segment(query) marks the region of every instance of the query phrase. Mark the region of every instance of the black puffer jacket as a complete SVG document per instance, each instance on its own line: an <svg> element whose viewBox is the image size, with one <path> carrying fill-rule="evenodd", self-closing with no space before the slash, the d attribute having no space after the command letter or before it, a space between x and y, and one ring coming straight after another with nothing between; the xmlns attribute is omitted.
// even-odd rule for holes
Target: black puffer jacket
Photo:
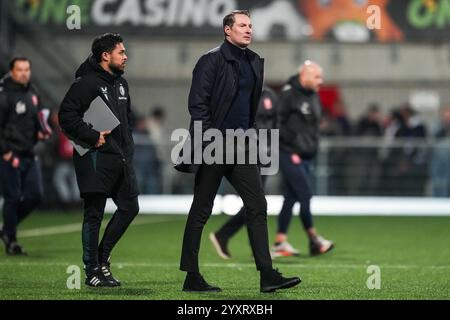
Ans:
<svg viewBox="0 0 450 320"><path fill-rule="evenodd" d="M312 159L317 153L319 145L319 126L322 109L319 98L316 92L304 88L300 85L297 74L289 79L280 96L278 111L278 127L280 130L280 149L290 153L297 153L304 159Z"/></svg>
<svg viewBox="0 0 450 320"><path fill-rule="evenodd" d="M112 197L117 191L118 181L121 189L124 185L130 197L138 194L136 179L132 164L134 149L134 144L131 133L130 120L130 98L128 85L125 79L119 75L112 75L106 71L90 56L78 69L76 73L76 79L62 101L59 113L59 123L64 133L71 139L84 146L92 148L86 155L80 156L75 150L73 158L80 192L82 197L87 193L102 193ZM83 116L96 96L100 96L120 121L120 125L113 130L111 134L106 137L106 143L98 149L94 148L100 134L83 121ZM122 174L125 174L123 180L121 180Z"/></svg>
<svg viewBox="0 0 450 320"><path fill-rule="evenodd" d="M30 84L23 86L15 82L8 76L0 80L0 155L11 151L16 154L32 154L33 149L38 140L37 135L38 131L42 129L38 116L38 113L41 109L40 99L37 90Z"/></svg>

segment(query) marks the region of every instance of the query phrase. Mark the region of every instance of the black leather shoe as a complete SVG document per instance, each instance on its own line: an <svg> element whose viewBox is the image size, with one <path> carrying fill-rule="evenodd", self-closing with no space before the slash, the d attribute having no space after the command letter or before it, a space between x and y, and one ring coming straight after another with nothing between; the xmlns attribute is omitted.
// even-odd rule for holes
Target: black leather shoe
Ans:
<svg viewBox="0 0 450 320"><path fill-rule="evenodd" d="M289 278L283 277L281 273L277 269L275 270L273 269L268 271L261 271L260 284L260 291L265 293L270 292L274 292L279 289L285 289L293 287L299 284L302 280L298 277L293 277Z"/></svg>
<svg viewBox="0 0 450 320"><path fill-rule="evenodd" d="M18 242L13 241L13 242L8 243L6 250L7 255L16 256L26 256L27 254L27 253L23 248L22 246L17 243Z"/></svg>
<svg viewBox="0 0 450 320"><path fill-rule="evenodd" d="M219 292L223 291L218 287L215 287L208 284L200 273L187 273L187 274L183 287L183 291L188 292Z"/></svg>
<svg viewBox="0 0 450 320"><path fill-rule="evenodd" d="M0 238L3 242L5 246L6 252L7 255L16 256L25 256L28 254L27 253L20 244L17 243L17 241L11 241L8 237L3 231L3 227L1 227L0 230Z"/></svg>

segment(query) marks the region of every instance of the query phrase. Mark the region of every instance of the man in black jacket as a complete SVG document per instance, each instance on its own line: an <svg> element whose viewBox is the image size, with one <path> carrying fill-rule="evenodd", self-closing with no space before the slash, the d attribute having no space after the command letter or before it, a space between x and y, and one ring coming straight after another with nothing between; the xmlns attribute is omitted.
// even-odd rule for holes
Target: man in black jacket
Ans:
<svg viewBox="0 0 450 320"><path fill-rule="evenodd" d="M228 219L225 224L220 227L216 232L210 233L209 237L219 256L224 259L230 259L231 255L228 248L228 241L245 225L246 211L245 207L242 207L238 213ZM270 135L271 129L276 129L277 97L275 92L267 86L263 87L255 122L257 129L266 129ZM263 186L265 185L267 179L267 175L262 175L261 177ZM270 145L266 146L259 145L265 148L270 152ZM271 141L269 137L268 141Z"/></svg>
<svg viewBox="0 0 450 320"><path fill-rule="evenodd" d="M59 124L66 135L77 143L92 149L82 157L75 151L73 157L80 194L84 201L84 217L82 230L83 258L86 274L86 284L90 286L119 286L120 282L111 275L109 259L112 250L139 211L137 182L132 163L134 148L130 124L130 97L127 81L122 77L126 64L127 58L122 38L117 34L105 34L96 38L92 45L92 53L76 72L76 79L62 101L59 113ZM83 121L83 116L93 100L99 95L119 120L121 124L111 132L99 132ZM117 209L107 226L100 244L98 244L100 227L104 212L106 201L110 196L115 202Z"/></svg>
<svg viewBox="0 0 450 320"><path fill-rule="evenodd" d="M278 127L280 131L280 167L285 184L283 206L278 218L278 231L272 253L273 257L298 255L299 253L287 240L287 232L292 216L292 208L296 202L300 202L300 219L309 238L310 255L322 254L331 250L334 246L332 242L319 236L313 226L310 204L312 193L310 183L312 173L311 162L318 152L319 142L319 125L322 109L317 92L323 81L322 76L322 68L317 64L307 60L300 68L298 74L291 77L280 95L280 100L278 110Z"/></svg>
<svg viewBox="0 0 450 320"><path fill-rule="evenodd" d="M36 207L42 201L43 193L42 175L39 163L33 151L35 144L40 140L48 139L51 132L43 116L43 110L37 90L30 82L31 74L31 61L24 57L16 57L11 61L9 75L0 80L0 152L1 156L0 163L0 176L4 198L3 211L4 223L3 230L0 230L0 237L5 244L7 255L22 255L27 254L17 242L16 233L17 227Z"/></svg>
<svg viewBox="0 0 450 320"><path fill-rule="evenodd" d="M234 11L223 18L224 43L201 57L194 69L192 83L188 101L191 118L191 136L194 121L201 121L203 131L214 128L225 134L227 129L238 129L247 130L254 126L255 116L261 93L263 82L263 60L255 53L247 48L251 43L252 27L248 11ZM184 234L180 270L188 272L183 287L183 291L221 291L220 288L209 285L199 273L198 256L203 228L211 213L215 196L221 181L224 176L230 181L243 200L246 211L247 224L250 241L257 268L261 273L260 288L264 293L294 286L300 282L299 278L284 278L278 271L273 269L268 243L266 201L257 164L246 163L244 164L199 164L179 163L176 167L180 171L196 172L193 202L188 217ZM244 146L235 145L236 149Z"/></svg>

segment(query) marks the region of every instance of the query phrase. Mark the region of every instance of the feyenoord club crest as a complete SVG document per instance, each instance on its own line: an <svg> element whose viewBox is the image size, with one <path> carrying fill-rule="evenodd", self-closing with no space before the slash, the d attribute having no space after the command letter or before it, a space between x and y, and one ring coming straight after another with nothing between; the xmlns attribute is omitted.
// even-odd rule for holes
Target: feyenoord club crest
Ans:
<svg viewBox="0 0 450 320"><path fill-rule="evenodd" d="M16 112L17 114L21 114L25 113L26 109L26 106L24 102L20 101L18 101L16 105Z"/></svg>
<svg viewBox="0 0 450 320"><path fill-rule="evenodd" d="M32 97L32 102L33 106L37 107L38 105L38 98L37 96L33 94Z"/></svg>
<svg viewBox="0 0 450 320"><path fill-rule="evenodd" d="M120 84L119 91L122 96L126 95L125 94L125 90L122 84Z"/></svg>
<svg viewBox="0 0 450 320"><path fill-rule="evenodd" d="M303 102L303 103L300 108L301 112L306 115L311 114L310 106L308 102Z"/></svg>

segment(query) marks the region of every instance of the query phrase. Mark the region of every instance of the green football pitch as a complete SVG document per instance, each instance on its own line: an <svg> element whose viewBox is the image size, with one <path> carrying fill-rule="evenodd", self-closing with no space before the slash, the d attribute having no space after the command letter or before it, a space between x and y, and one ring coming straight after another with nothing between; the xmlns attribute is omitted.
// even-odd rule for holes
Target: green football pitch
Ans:
<svg viewBox="0 0 450 320"><path fill-rule="evenodd" d="M81 289L67 289L67 280L72 274L66 273L70 265L82 267L80 235L81 213L50 213L36 212L20 228L19 238L29 255L25 257L9 257L0 251L0 300L7 299L168 299L334 299L450 299L450 217L315 217L316 228L325 236L335 241L336 247L334 251L319 257L308 256L306 237L300 226L299 217L294 217L290 228L289 241L302 252L300 257L274 259L274 265L287 276L298 275L303 279L298 287L269 294L260 294L259 289L259 275L255 269L246 231L242 230L230 242L231 260L223 260L217 256L208 238L208 234L220 226L227 216L212 216L205 228L200 255L201 271L207 281L222 288L224 292L209 294L194 294L181 292L184 275L178 268L184 225L186 217L173 215L139 215L113 252L112 269L114 275L122 281L122 288L89 288L84 285L81 271ZM269 217L269 232L271 241L276 231L276 217ZM369 289L367 284L374 284L374 277L379 275L380 289ZM368 266L378 266L380 273L373 274Z"/></svg>

